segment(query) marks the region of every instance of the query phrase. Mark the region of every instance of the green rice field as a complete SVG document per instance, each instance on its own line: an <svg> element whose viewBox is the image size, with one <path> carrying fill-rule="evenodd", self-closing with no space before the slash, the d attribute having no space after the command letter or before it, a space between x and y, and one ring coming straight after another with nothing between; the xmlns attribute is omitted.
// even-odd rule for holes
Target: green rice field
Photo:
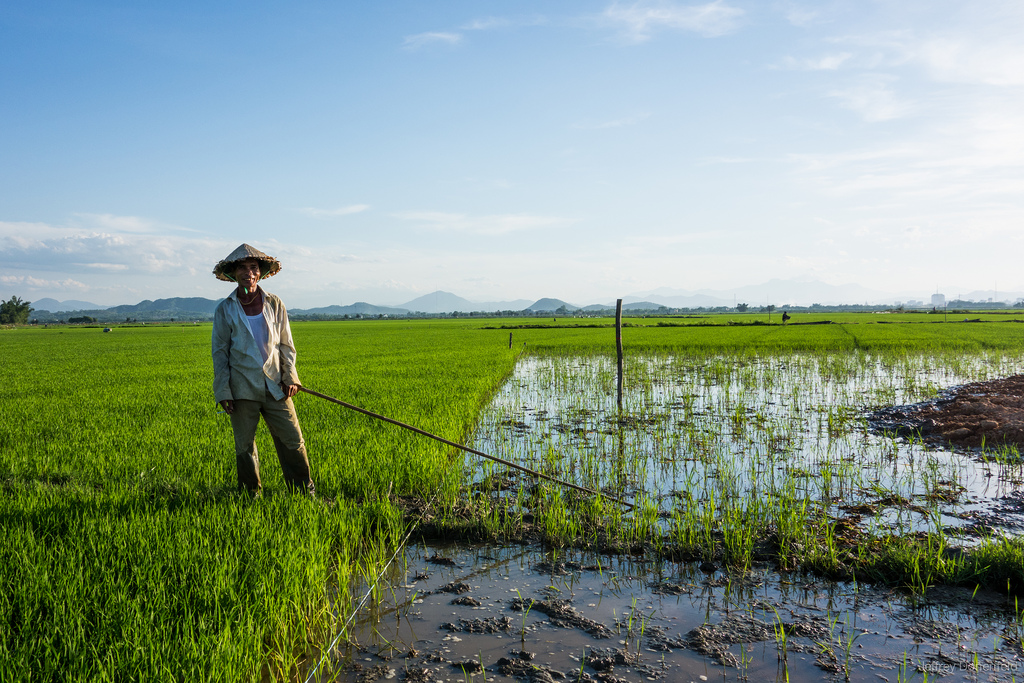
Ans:
<svg viewBox="0 0 1024 683"><path fill-rule="evenodd" d="M957 554L945 528L957 504L938 496L908 512L896 506L853 531L836 523L839 507L932 495L969 470L969 464L880 436L865 437L858 412L867 407L930 398L950 384L1020 372L1024 366L1024 328L1007 315L971 314L972 324L932 315L844 314L826 325L766 325L767 315L632 319L623 334L631 399L615 423L607 423L609 391L614 391L614 332L608 319L564 319L527 326L521 320L377 321L293 323L300 377L307 387L441 435L635 502L634 510L506 473L432 441L300 393L296 400L319 493L316 501L287 495L267 432L258 433L266 495L254 501L236 494L231 425L213 402L209 325L39 329L0 329L0 637L0 681L301 680L351 611L354 587L377 574L406 533L411 519L399 505L415 497L431 503L420 533L467 539L542 539L547 545L633 549L678 559L747 566L753 557L768 554L782 566L921 588L942 581L1020 591L1024 583L1024 545L1015 536L972 537ZM991 468L1009 487L1019 475L1018 454L993 450ZM541 409L559 420L535 420Z"/></svg>

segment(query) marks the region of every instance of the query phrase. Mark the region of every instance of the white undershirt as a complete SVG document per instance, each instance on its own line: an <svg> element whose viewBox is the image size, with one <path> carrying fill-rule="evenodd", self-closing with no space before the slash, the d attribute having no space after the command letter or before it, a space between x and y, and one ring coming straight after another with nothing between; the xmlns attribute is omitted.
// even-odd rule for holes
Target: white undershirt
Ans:
<svg viewBox="0 0 1024 683"><path fill-rule="evenodd" d="M266 320L261 310L259 314L252 316L246 315L247 322L265 364L269 356L269 328Z"/></svg>

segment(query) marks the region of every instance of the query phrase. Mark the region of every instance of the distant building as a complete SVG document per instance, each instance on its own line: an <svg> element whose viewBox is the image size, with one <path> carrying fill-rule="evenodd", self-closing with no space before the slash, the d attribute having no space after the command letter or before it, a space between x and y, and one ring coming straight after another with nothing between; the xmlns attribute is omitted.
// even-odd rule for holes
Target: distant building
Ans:
<svg viewBox="0 0 1024 683"><path fill-rule="evenodd" d="M940 308L945 306L946 302L944 294L936 293L931 296L931 306Z"/></svg>

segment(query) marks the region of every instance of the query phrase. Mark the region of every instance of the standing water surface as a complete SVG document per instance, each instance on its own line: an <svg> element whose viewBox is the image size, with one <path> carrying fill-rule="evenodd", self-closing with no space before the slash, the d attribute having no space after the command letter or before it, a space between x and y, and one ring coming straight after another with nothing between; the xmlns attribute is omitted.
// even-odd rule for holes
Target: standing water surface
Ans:
<svg viewBox="0 0 1024 683"><path fill-rule="evenodd" d="M843 564L840 550L803 543L794 509L815 511L856 546L863 540L928 531L950 541L943 554L979 543L995 534L1021 533L1022 460L1013 449L955 452L871 432L863 416L874 407L932 399L952 385L1020 372L1021 359L1002 356L882 356L839 354L697 358L661 357L629 360L622 413L616 409L614 359L525 359L486 410L474 440L476 448L566 480L636 501L636 508L617 522L628 538L623 548L692 548L696 562L669 562L664 551L636 555L545 549L536 546L407 548L403 568L390 578L390 592L352 628L345 654L350 666L334 670L345 679L465 680L471 676L497 680L744 680L751 675L798 679L905 680L943 677L947 680L1020 680L1024 611L1004 595L962 588L917 586L914 593L778 570L807 556ZM483 507L517 509L529 519L540 494L558 496L547 483L525 498L522 491L531 485L489 462L465 461L472 499ZM576 508L567 504L558 524L548 522L547 537L587 545L590 531ZM763 562L756 549L766 528L778 536L780 562Z"/></svg>

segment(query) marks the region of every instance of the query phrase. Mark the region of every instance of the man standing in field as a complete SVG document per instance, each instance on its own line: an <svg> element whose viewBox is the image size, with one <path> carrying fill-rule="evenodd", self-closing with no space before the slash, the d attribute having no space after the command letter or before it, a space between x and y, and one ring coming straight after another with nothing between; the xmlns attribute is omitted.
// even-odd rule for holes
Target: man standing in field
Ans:
<svg viewBox="0 0 1024 683"><path fill-rule="evenodd" d="M286 309L279 298L266 292L258 285L259 281L280 271L280 262L247 244L243 244L215 266L213 273L218 279L236 283L237 287L216 308L212 336L215 399L230 417L234 434L238 483L239 488L257 496L261 489L258 454L254 439L261 414L271 434L288 488L313 495L315 491L303 438L292 400L301 385L295 369L296 350L293 343Z"/></svg>

